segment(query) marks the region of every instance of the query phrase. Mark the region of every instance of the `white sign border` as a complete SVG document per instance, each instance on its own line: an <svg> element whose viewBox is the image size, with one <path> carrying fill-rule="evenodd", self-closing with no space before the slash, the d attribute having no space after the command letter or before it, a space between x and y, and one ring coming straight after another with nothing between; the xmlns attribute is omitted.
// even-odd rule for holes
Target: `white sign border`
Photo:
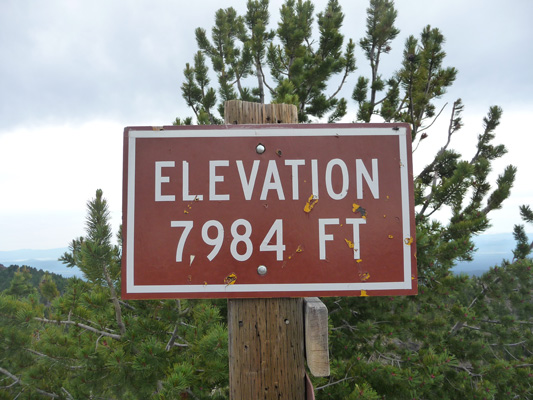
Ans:
<svg viewBox="0 0 533 400"><path fill-rule="evenodd" d="M267 125L263 125L257 129L249 128L229 129L153 131L132 129L128 131L128 169L127 216L126 285L126 294L198 294L225 293L294 292L327 292L389 290L412 290L411 259L411 244L403 243L403 281L383 282L325 283L265 284L240 284L230 285L220 284L198 285L135 285L134 278L135 173L136 140L140 138L235 137L318 136L397 136L399 140L401 170L400 174L402 221L403 238L411 238L413 234L410 227L409 164L407 140L411 140L407 129L402 126L393 128L379 127L340 127L324 128L319 126L315 127L293 129Z"/></svg>

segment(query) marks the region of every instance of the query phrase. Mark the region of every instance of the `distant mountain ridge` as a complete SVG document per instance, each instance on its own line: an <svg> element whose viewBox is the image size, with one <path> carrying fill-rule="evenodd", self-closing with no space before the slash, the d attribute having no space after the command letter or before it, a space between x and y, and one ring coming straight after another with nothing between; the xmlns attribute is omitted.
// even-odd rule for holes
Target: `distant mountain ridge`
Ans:
<svg viewBox="0 0 533 400"><path fill-rule="evenodd" d="M474 256L474 260L470 262L460 262L451 270L456 273L465 273L469 275L480 275L485 272L491 267L501 264L504 259L512 261L513 255L512 251L516 245L512 233L503 233L499 234L493 234L481 235L475 238L474 241L477 251ZM67 277L75 276L82 277L81 271L77 268L69 268L57 259L70 250L66 246L65 248L45 249L40 250L34 249L25 249L9 251L0 251L0 263L7 267L11 265L25 265L51 272Z"/></svg>
<svg viewBox="0 0 533 400"><path fill-rule="evenodd" d="M474 255L474 260L470 262L463 261L458 263L452 270L456 273L465 273L469 275L480 275L495 266L499 266L504 259L512 262L513 256L513 250L517 246L512 233L502 233L496 234L480 235L473 240L477 249L478 249Z"/></svg>
<svg viewBox="0 0 533 400"><path fill-rule="evenodd" d="M56 260L65 253L69 251L68 247L62 247L64 248L44 249L25 249L6 251L0 251L0 260L16 260L14 261L31 259L38 260L50 260L54 259Z"/></svg>
<svg viewBox="0 0 533 400"><path fill-rule="evenodd" d="M7 267L11 265L28 266L57 274L67 278L73 276L82 277L81 271L77 268L69 268L57 259L70 250L66 246L65 248L45 249L24 249L8 251L0 251L0 263Z"/></svg>
<svg viewBox="0 0 533 400"><path fill-rule="evenodd" d="M456 273L464 273L470 275L480 275L496 265L500 265L503 260L513 260L513 251L516 245L514 238L512 233L496 233L498 234L481 235L473 239L477 249L473 261L461 261L451 270ZM11 250L7 251L0 251L0 263L7 267L11 265L25 265L46 271L52 272L67 277L76 276L81 278L83 273L77 268L69 268L58 260L64 253L69 251L68 247L60 247L62 248L40 250L32 249Z"/></svg>

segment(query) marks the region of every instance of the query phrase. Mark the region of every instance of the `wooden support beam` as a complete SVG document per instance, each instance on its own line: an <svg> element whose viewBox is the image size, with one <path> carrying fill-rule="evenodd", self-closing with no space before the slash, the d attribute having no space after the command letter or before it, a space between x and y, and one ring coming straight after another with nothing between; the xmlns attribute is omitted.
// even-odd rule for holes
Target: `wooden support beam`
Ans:
<svg viewBox="0 0 533 400"><path fill-rule="evenodd" d="M228 299L229 362L230 392L230 400L277 400L281 399L302 400L306 399L303 315L303 300L296 298L277 298L273 299ZM258 124L297 123L297 109L294 105L276 104L267 105L234 100L225 102L225 124Z"/></svg>
<svg viewBox="0 0 533 400"><path fill-rule="evenodd" d="M234 100L225 101L224 112L224 116L225 124L268 124L291 123L298 123L297 107L290 104L264 104Z"/></svg>
<svg viewBox="0 0 533 400"><path fill-rule="evenodd" d="M328 345L328 310L324 303L317 297L309 297L304 299L304 316L305 346L306 358L308 367L312 375L318 377L330 376L329 352Z"/></svg>
<svg viewBox="0 0 533 400"><path fill-rule="evenodd" d="M305 399L305 366L304 353L302 299L280 298L282 299L232 299L228 301L230 399L237 400L264 399Z"/></svg>

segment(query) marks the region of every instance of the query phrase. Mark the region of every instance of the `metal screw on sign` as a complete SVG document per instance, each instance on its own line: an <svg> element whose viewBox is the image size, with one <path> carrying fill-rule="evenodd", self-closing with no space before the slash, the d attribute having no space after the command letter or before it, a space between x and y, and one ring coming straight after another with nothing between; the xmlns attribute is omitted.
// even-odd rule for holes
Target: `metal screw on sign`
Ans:
<svg viewBox="0 0 533 400"><path fill-rule="evenodd" d="M258 274L261 275L265 275L267 272L267 267L263 265L260 265L257 269Z"/></svg>
<svg viewBox="0 0 533 400"><path fill-rule="evenodd" d="M264 153L266 149L264 145L260 143L256 146L256 151L258 154L262 154Z"/></svg>

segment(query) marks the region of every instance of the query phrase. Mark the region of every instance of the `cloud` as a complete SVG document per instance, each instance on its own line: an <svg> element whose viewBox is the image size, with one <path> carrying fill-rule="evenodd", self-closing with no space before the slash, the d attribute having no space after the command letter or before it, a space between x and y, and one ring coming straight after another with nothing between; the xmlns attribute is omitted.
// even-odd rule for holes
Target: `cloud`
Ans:
<svg viewBox="0 0 533 400"><path fill-rule="evenodd" d="M4 38L3 61L0 65L0 81L4 94L9 94L9 98L4 98L0 113L4 128L22 123L57 122L68 120L81 120L89 118L130 118L135 115L139 120L162 119L172 122L179 98L179 83L184 55L193 53L193 30L188 27L188 16L182 12L175 2L167 1L150 2L144 1L130 2L126 8L123 3L98 1L85 2L53 0L45 2L31 2L23 1L10 1L1 6L0 35Z"/></svg>
<svg viewBox="0 0 533 400"><path fill-rule="evenodd" d="M52 247L60 247L77 235L81 235L86 201L93 197L96 188L102 188L112 208L114 226L120 224L122 152L122 131L125 126L170 124L176 118L191 115L181 97L180 87L186 62L191 62L197 48L193 30L200 26L210 32L217 8L235 7L242 15L247 4L241 0L204 0L186 3L173 0L133 0L126 2L103 0L1 0L0 5L0 45L2 49L0 68L0 178L0 222L8 235L0 236L0 246L5 247L9 238L30 239L29 230L37 226L47 241L54 227L72 227L73 215L80 219L75 234L69 229ZM433 1L430 5L412 0L395 0L398 11L397 27L402 31L393 44L393 50L382 62L384 76L388 77L399 68L405 38L411 34L417 37L426 24L440 28L446 38L445 49L448 55L444 65L457 67L460 73L454 86L442 100L439 107L460 97L464 100L469 121L459 142L464 148L464 137L473 142L482 129L480 121L492 104L503 106L504 117L496 139L506 142L510 154L501 163L515 163L519 165L518 180L510 205L532 203L524 141L530 134L526 124L531 118L533 82L528 75L533 59L533 27L528 20L533 13L533 3L529 0L514 0L505 4L498 0L461 0ZM341 2L346 16L342 32L357 42L364 35L368 2ZM349 109L352 113L356 107L350 97L358 75L368 73L367 62L358 45L356 51L358 69L350 79L342 94L349 99ZM276 27L282 0L270 0L271 28ZM447 126L433 129L436 149L441 145ZM328 0L316 0L315 12L323 10ZM47 226L31 223L48 217ZM500 226L509 227L510 216ZM64 212L66 220L56 220Z"/></svg>
<svg viewBox="0 0 533 400"><path fill-rule="evenodd" d="M180 87L184 65L191 60L197 49L193 30L200 25L209 31L213 24L215 11L220 7L236 7L241 14L245 12L245 2L235 0L222 3L212 0L187 5L170 0L138 0L125 3L111 1L53 0L38 2L26 0L4 0L0 6L0 34L4 59L0 66L0 85L3 95L0 110L3 131L15 125L48 122L81 121L91 118L128 120L132 124L168 124L176 117L190 114L181 98ZM503 7L499 1L474 0L467 2L456 0L432 3L431 7L420 8L420 3L409 0L397 0L399 36L393 45L393 53L383 59L384 73L391 74L398 68L405 38L409 33L417 36L426 24L441 28L446 37L447 63L459 69L458 85L475 101L490 99L512 101L528 96L533 81L525 76L532 61L532 51L528 41L533 31L527 19L533 12L533 3L523 0ZM346 16L343 31L357 42L365 31L365 3L343 4ZM272 28L276 26L282 0L274 0L270 4ZM367 69L366 62L358 47L357 55L358 75ZM327 1L315 1L315 12L323 10ZM350 82L344 95L349 97L355 82Z"/></svg>

